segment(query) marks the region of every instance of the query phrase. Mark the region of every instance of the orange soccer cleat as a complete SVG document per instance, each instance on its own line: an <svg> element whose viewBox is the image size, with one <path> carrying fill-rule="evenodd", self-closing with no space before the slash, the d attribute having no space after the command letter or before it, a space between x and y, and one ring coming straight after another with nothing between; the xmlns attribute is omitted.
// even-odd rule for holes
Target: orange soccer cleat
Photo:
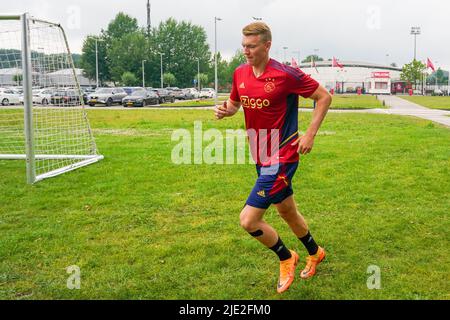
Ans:
<svg viewBox="0 0 450 320"><path fill-rule="evenodd" d="M288 290L294 279L295 275L295 270L298 263L299 257L297 253L291 250L290 251L292 256L288 259L280 262L280 274L278 283L277 287L277 291L278 293L282 293Z"/></svg>
<svg viewBox="0 0 450 320"><path fill-rule="evenodd" d="M301 271L300 275L302 279L306 279L312 277L316 273L316 269L317 265L325 259L326 253L325 255L325 250L321 247L319 247L318 251L315 255L306 257L306 265L305 270Z"/></svg>

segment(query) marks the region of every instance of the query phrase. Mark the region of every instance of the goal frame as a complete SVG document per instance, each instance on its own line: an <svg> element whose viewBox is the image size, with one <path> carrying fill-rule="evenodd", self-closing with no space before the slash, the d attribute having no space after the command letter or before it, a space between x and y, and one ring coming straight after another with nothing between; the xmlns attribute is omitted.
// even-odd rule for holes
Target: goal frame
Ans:
<svg viewBox="0 0 450 320"><path fill-rule="evenodd" d="M97 162L103 159L104 155L72 155L50 154L35 154L35 143L33 131L33 111L32 88L32 69L30 39L30 31L29 27L30 21L41 22L57 28L61 31L68 53L69 61L80 97L82 97L81 90L75 70L73 61L70 49L65 32L61 25L32 17L27 13L21 14L0 14L0 21L5 20L16 20L20 21L21 35L21 53L23 81L22 81L24 100L24 122L25 144L25 154L0 154L0 160L26 160L26 167L27 183L33 184L47 178L50 178ZM71 159L80 160L79 162L60 168L38 175L36 175L36 159L44 159L48 160L61 159ZM93 138L91 129L88 122L87 123L89 132Z"/></svg>

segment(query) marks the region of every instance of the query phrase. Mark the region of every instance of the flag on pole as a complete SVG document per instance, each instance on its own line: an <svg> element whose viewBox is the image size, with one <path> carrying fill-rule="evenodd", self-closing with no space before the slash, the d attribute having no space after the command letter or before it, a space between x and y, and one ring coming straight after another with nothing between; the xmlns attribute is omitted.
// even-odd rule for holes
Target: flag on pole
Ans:
<svg viewBox="0 0 450 320"><path fill-rule="evenodd" d="M332 67L338 67L342 69L344 68L342 64L339 63L335 57L333 57L332 63Z"/></svg>
<svg viewBox="0 0 450 320"><path fill-rule="evenodd" d="M297 68L299 68L299 66L295 59L293 57L292 60L292 64L291 62L292 67Z"/></svg>
<svg viewBox="0 0 450 320"><path fill-rule="evenodd" d="M435 72L435 68L433 63L432 62L428 57L427 59L427 68L431 68L433 71L434 72Z"/></svg>

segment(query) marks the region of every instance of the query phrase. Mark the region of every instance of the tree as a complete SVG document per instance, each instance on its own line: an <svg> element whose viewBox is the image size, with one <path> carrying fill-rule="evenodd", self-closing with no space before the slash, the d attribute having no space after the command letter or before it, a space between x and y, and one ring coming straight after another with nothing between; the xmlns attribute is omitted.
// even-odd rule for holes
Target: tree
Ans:
<svg viewBox="0 0 450 320"><path fill-rule="evenodd" d="M227 79L229 64L225 59L223 59L220 52L218 52L217 57L217 75L218 77L219 87L223 88L224 87L229 87L230 83ZM211 67L207 72L210 83L205 83L205 87L207 85L211 87L214 87L215 83L214 84L215 78L215 65L214 58L212 58L211 63Z"/></svg>
<svg viewBox="0 0 450 320"><path fill-rule="evenodd" d="M189 22L177 22L173 17L161 23L157 28L153 28L149 35L147 30L139 28L137 20L123 13L119 13L108 25L107 29L101 31L100 35L90 36L85 39L83 45L83 50L80 64L86 76L91 79L96 79L96 66L95 39L98 38L99 78L101 82L110 81L121 82L124 72L131 72L141 80L142 70L142 61L146 59L145 68L145 82L156 87L160 87L161 75L161 53L163 54L162 58L163 70L177 76L174 85L183 86L192 86L192 82L197 73L197 59L200 59L200 71L208 74L211 70L211 53L207 42L206 31L200 26L193 25Z"/></svg>
<svg viewBox="0 0 450 320"><path fill-rule="evenodd" d="M139 30L137 19L130 16L124 13L119 12L114 19L110 22L106 31L102 31L104 39L109 43L114 40L118 40L131 33L133 33Z"/></svg>
<svg viewBox="0 0 450 320"><path fill-rule="evenodd" d="M439 84L447 84L448 82L448 72L444 71L440 68L439 67L437 71L432 73L428 78L428 82L432 84L435 84L436 82Z"/></svg>
<svg viewBox="0 0 450 320"><path fill-rule="evenodd" d="M111 80L116 81L120 81L124 72L128 71L134 74L142 75L142 61L147 60L148 50L148 43L145 34L142 30L140 30L126 35L119 39L113 39L110 46L107 51L108 56L110 60L110 70Z"/></svg>
<svg viewBox="0 0 450 320"><path fill-rule="evenodd" d="M164 73L163 76L164 83L167 84L168 87L175 84L176 82L176 77L171 73Z"/></svg>
<svg viewBox="0 0 450 320"><path fill-rule="evenodd" d="M109 61L107 56L106 45L104 40L103 42L101 37L88 36L84 41L82 49L82 55L80 61L80 66L84 71L85 76L92 80L96 80L96 39L97 37L98 49L98 56L99 78L100 83L110 80L110 74Z"/></svg>
<svg viewBox="0 0 450 320"><path fill-rule="evenodd" d="M417 83L417 80L421 80L426 69L426 65L419 61L415 60L410 63L404 65L401 74L401 80L406 81L410 83L415 84Z"/></svg>
<svg viewBox="0 0 450 320"><path fill-rule="evenodd" d="M18 83L19 87L20 86L23 79L23 78L22 74L17 74L13 76L13 81L17 83Z"/></svg>
<svg viewBox="0 0 450 320"><path fill-rule="evenodd" d="M75 69L76 68L80 68L81 66L81 55L79 54L72 54L72 57Z"/></svg>
<svg viewBox="0 0 450 320"><path fill-rule="evenodd" d="M314 61L323 61L325 60L317 55L310 55L306 57L302 62L302 63L306 63L311 62L311 59L314 58Z"/></svg>
<svg viewBox="0 0 450 320"><path fill-rule="evenodd" d="M125 86L137 86L138 84L138 80L136 76L133 73L129 72L124 72L121 78L121 83Z"/></svg>
<svg viewBox="0 0 450 320"><path fill-rule="evenodd" d="M160 64L160 60L159 52L163 52L163 69L166 71L176 75L176 86L191 86L194 78L197 73L197 59L200 59L200 68L201 72L207 72L211 69L210 62L211 54L209 47L205 30L200 26L193 25L189 22L179 22L170 17L168 20L159 24L158 28L154 29L150 41L150 46L153 56L151 57L153 69L151 73L153 77L152 81L157 83L159 81L158 72Z"/></svg>
<svg viewBox="0 0 450 320"><path fill-rule="evenodd" d="M238 66L239 67L241 65L246 63L246 59L244 54L243 54L242 50L237 50L235 54L232 58L228 65L223 81L231 87L234 72Z"/></svg>
<svg viewBox="0 0 450 320"><path fill-rule="evenodd" d="M204 73L200 73L200 75L196 75L195 78L197 80L197 84L200 78L200 84L201 88L205 87L208 83L208 75Z"/></svg>
<svg viewBox="0 0 450 320"><path fill-rule="evenodd" d="M139 27L136 19L120 12L116 16L109 24L107 30L102 30L100 35L90 35L84 40L80 62L80 66L84 69L84 74L90 79L96 79L96 40L97 38L98 50L99 81L103 82L112 80L110 69L111 69L111 63L108 50L109 52L114 41L120 41L125 36L138 31ZM114 80L119 81L123 72L114 76Z"/></svg>

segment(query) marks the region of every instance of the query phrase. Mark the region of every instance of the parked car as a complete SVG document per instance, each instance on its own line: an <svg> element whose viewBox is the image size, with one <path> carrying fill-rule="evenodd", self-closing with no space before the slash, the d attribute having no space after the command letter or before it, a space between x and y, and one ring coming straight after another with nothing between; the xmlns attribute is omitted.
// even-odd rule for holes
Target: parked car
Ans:
<svg viewBox="0 0 450 320"><path fill-rule="evenodd" d="M211 88L203 88L200 93L199 97L202 98L214 98L215 96L215 90Z"/></svg>
<svg viewBox="0 0 450 320"><path fill-rule="evenodd" d="M144 88L140 87L123 87L124 91L128 94L126 95L131 95L134 91L138 90L142 90Z"/></svg>
<svg viewBox="0 0 450 320"><path fill-rule="evenodd" d="M0 101L1 105L6 106L10 105L11 104L18 104L20 103L19 98L19 93L18 93L11 89L4 88L0 88Z"/></svg>
<svg viewBox="0 0 450 320"><path fill-rule="evenodd" d="M87 104L88 98L89 95L95 92L95 89L93 88L83 88L82 90L83 96L83 100L85 104Z"/></svg>
<svg viewBox="0 0 450 320"><path fill-rule="evenodd" d="M141 90L137 90L132 93L132 94L125 97L122 101L123 106L126 107L144 107L147 105L151 105L158 104L159 102L159 98L158 96L155 92L142 89Z"/></svg>
<svg viewBox="0 0 450 320"><path fill-rule="evenodd" d="M50 102L52 105L64 107L65 106L72 106L79 105L80 103L80 95L78 90L74 89L60 89L53 92L50 99Z"/></svg>
<svg viewBox="0 0 450 320"><path fill-rule="evenodd" d="M434 90L432 95L437 96L443 96L444 94L444 92L440 89L436 89Z"/></svg>
<svg viewBox="0 0 450 320"><path fill-rule="evenodd" d="M169 91L165 89L157 89L151 88L150 90L156 93L159 97L159 103L172 102L172 103L175 102L175 97L172 95L171 95Z"/></svg>
<svg viewBox="0 0 450 320"><path fill-rule="evenodd" d="M37 89L39 90L34 90L32 91L33 97L32 99L34 104L37 104L48 105L50 102L53 91L52 89ZM23 95L21 99L23 100Z"/></svg>
<svg viewBox="0 0 450 320"><path fill-rule="evenodd" d="M87 100L89 106L94 106L97 104L103 104L107 106L111 106L115 103L118 104L122 104L122 99L128 95L122 88L100 88L93 93L88 95Z"/></svg>
<svg viewBox="0 0 450 320"><path fill-rule="evenodd" d="M187 89L182 89L183 92L186 100L194 99L198 99L199 97L199 91L195 88L185 88Z"/></svg>
<svg viewBox="0 0 450 320"><path fill-rule="evenodd" d="M174 96L176 98L174 99L185 100L185 96L183 92L180 88L176 87L167 87L166 90L168 90L170 94Z"/></svg>

